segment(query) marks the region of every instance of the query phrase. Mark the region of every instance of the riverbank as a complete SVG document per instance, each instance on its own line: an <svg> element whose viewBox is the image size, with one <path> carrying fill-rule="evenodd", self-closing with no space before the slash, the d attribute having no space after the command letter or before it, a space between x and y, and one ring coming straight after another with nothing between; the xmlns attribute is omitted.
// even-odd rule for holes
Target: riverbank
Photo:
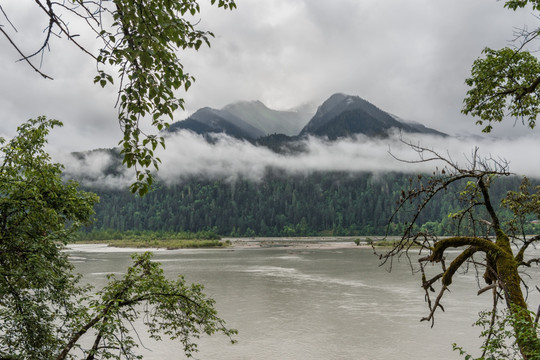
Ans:
<svg viewBox="0 0 540 360"><path fill-rule="evenodd" d="M222 241L226 241L230 243L229 248L239 248L243 249L256 248L268 248L272 247L277 248L282 247L305 248L316 248L320 249L329 248L352 248L369 246L369 241L372 240L368 237L350 236L352 237L262 237L240 238L234 238L230 237L221 239Z"/></svg>
<svg viewBox="0 0 540 360"><path fill-rule="evenodd" d="M93 245L98 245L102 249L111 248L134 249L139 250L146 249L150 250L155 249L167 250L184 249L198 249L202 248L213 249L241 249L264 248L305 248L328 249L346 248L369 247L371 242L377 238L358 236L352 236L350 237L252 237L248 238L232 237L227 237L220 240L163 240L141 241L110 240L88 241L83 241L68 245L68 247L75 245L80 246Z"/></svg>
<svg viewBox="0 0 540 360"><path fill-rule="evenodd" d="M171 250L193 248L215 248L226 247L230 245L229 242L222 240L212 240L196 239L190 240L168 239L160 239L158 240L92 240L84 241L86 240L79 241L73 244L88 245L92 245L92 244L118 248L147 249L166 249Z"/></svg>

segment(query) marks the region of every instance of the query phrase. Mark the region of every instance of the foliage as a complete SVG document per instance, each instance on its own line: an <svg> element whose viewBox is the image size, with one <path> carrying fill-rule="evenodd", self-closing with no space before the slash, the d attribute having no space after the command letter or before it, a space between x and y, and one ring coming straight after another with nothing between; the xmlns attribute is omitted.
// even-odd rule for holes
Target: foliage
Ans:
<svg viewBox="0 0 540 360"><path fill-rule="evenodd" d="M394 256L404 253L408 254L413 244L420 247L420 251L416 248L414 253L420 253L418 260L420 266L421 280L429 310L428 315L421 320L434 324L436 311L445 309L442 304L444 297L450 289L457 271L474 269L477 275L483 274L484 287L479 290L479 295L491 289L493 293L493 312L500 300L504 300L512 320L510 332L498 332L504 337L510 336L517 344L521 355L525 359L535 359L540 352L540 340L536 335L536 326L529 314L522 288L522 283L526 286L521 273L522 269L540 263L540 258L534 257L527 259L527 251L531 246L540 241L540 236L528 236L518 229L522 229L528 215L539 213L537 198L523 191L528 191L527 180L524 181L520 191L510 191L501 202L511 210L512 216L508 221L501 221L501 208L497 208L491 195L491 188L499 179L510 175L506 162L495 159L480 159L476 152L467 167L460 166L431 150L417 145L409 144L419 155L419 162L436 161L444 163L444 167L434 173L426 184L422 183L411 184L410 188L405 190L400 198L396 212L405 212L410 217L404 224L405 229L400 241L389 252L380 255L384 262L391 262ZM457 223L456 233L451 237L439 238L432 233L417 230L415 224L426 207L438 193L445 191L451 184L461 184L460 198L461 202L460 211L451 215ZM498 339L490 337L487 344L494 352L493 342ZM449 249L459 249L456 257L448 255ZM495 322L488 327L495 332ZM437 264L441 266L427 266Z"/></svg>
<svg viewBox="0 0 540 360"><path fill-rule="evenodd" d="M521 355L517 342L510 341L514 336L514 328L525 321L515 315L516 311L511 312L506 309L499 311L494 309L490 311L483 311L479 313L479 318L474 325L482 329L480 336L485 339L481 348L482 352L481 357L476 358L469 354L461 347L453 343L454 350L459 352L467 360L496 360L500 359L515 360L523 359ZM539 330L537 324L531 327L526 326L527 330L520 334L523 342L534 342L539 336ZM529 355L529 359L540 359L540 348ZM533 318L535 314L531 313L529 317Z"/></svg>
<svg viewBox="0 0 540 360"><path fill-rule="evenodd" d="M468 91L463 112L479 118L476 123L483 126L484 122L489 123L484 127L483 132L490 132L492 128L492 122L500 122L508 115L523 119L530 128L534 128L540 109L540 89L536 90L535 82L540 76L540 61L533 55L528 52L520 52L510 48L506 48L499 50L486 49L484 49L485 58L476 60L472 67L471 76L465 83L473 89Z"/></svg>
<svg viewBox="0 0 540 360"><path fill-rule="evenodd" d="M214 305L214 300L208 298L202 293L203 287L197 283L187 286L181 275L176 281L167 280L159 263L151 261L151 253L133 254L134 265L127 270L126 274L119 279L113 275L109 275L109 282L90 302L91 313L85 315L86 322L79 331L73 334L61 349L59 359L69 354L84 334L93 329L93 346L88 349L82 349L86 358L139 359L143 358L135 352L138 345L130 330L137 319L142 319L151 339L161 341L164 335L180 342L186 356L191 357L197 350L197 345L193 340L199 338L201 334L211 335L220 332L232 338L238 331L226 328L223 320L218 317Z"/></svg>
<svg viewBox="0 0 540 360"><path fill-rule="evenodd" d="M476 124L484 125L483 132L491 132L493 122L501 122L507 115L519 119L529 127L534 128L536 124L536 119L540 111L540 62L535 55L537 49L529 47L540 34L539 29L529 30L525 28L517 31L515 47L508 47L498 50L487 48L483 50L484 57L476 60L473 64L471 71L471 77L465 81L470 88L464 101L463 113L478 117ZM505 2L505 7L514 10L531 5L534 10L540 11L540 3L535 0L511 0Z"/></svg>
<svg viewBox="0 0 540 360"><path fill-rule="evenodd" d="M24 54L0 23L0 31L28 64L45 78L51 78L32 63L34 56L41 54L51 46L51 36L64 36L97 63L97 72L93 81L103 87L118 80L118 119L124 135L120 142L124 164L136 169L136 180L131 187L131 191L144 195L152 184L153 178L150 168L158 169L159 160L153 153L159 145L164 146L164 139L161 135L145 134L139 123L146 121L159 131L169 126L174 111L184 106L184 102L175 92L181 88L188 89L195 79L185 71L179 57L179 50L192 49L198 50L203 44L210 45L209 39L214 36L211 32L199 30L196 26L199 21L194 17L200 13L200 6L196 0L120 0L106 1L74 0L57 2L36 0L36 5L44 12L44 19L47 23L43 43L37 51L31 54ZM84 37L95 38L101 41L99 51L85 47L70 20L82 20L87 27L81 30ZM210 0L211 4L226 9L237 8L234 0ZM6 13L2 10L6 20L16 31Z"/></svg>
<svg viewBox="0 0 540 360"><path fill-rule="evenodd" d="M76 319L66 318L62 327L53 326L55 321L66 314L79 312L76 305L66 300L83 293L83 289L75 286L78 278L71 273L72 266L61 251L63 245L80 226L89 222L93 213L92 205L97 201L97 196L79 190L74 182L62 183L60 176L62 167L58 164L51 163L49 155L44 152L45 138L50 128L61 125L58 121L41 118L29 121L18 128L18 135L10 141L1 138L0 200L0 358L10 354L18 354L25 358L50 358L60 343L60 339L68 335L69 329L75 326Z"/></svg>
<svg viewBox="0 0 540 360"><path fill-rule="evenodd" d="M504 6L508 8L513 10L517 10L518 8L522 8L528 5L528 4L532 5L533 9L536 10L540 10L540 1L536 0L510 0L506 1Z"/></svg>
<svg viewBox="0 0 540 360"><path fill-rule="evenodd" d="M525 224L530 223L529 219L536 219L540 218L540 186L533 186L528 178L524 177L520 186L519 191L510 191L501 203L502 206L509 209L514 216L508 219L506 225L513 234L519 234L523 235L528 234ZM536 193L532 192L536 189Z"/></svg>
<svg viewBox="0 0 540 360"><path fill-rule="evenodd" d="M20 126L16 137L8 141L1 139L0 202L0 359L73 359L82 352L87 359L102 358L141 358L135 354L137 344L128 331L128 324L143 315L151 337L159 339L162 333L180 341L186 354L191 355L197 348L193 340L202 334L223 333L230 337L236 332L226 328L213 307L214 301L205 296L200 285L187 286L182 278L175 281L167 280L158 264L152 261L149 254L135 256L133 265L122 279L111 278L109 284L96 294L92 294L89 288L78 284L80 277L72 273L73 267L63 250L66 243L80 226L91 222L96 195L79 190L75 182L61 182L62 165L51 163L49 155L44 151L47 134L52 127L62 125L57 121L39 117ZM79 342L84 335L86 342ZM83 344L92 344L85 348Z"/></svg>

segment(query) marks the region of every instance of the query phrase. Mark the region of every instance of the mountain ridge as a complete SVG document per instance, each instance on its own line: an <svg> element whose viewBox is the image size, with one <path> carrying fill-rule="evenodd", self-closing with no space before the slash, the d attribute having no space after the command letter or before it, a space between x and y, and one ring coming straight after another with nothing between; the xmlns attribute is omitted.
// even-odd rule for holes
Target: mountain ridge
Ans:
<svg viewBox="0 0 540 360"><path fill-rule="evenodd" d="M320 105L312 116L306 111L282 111L270 109L260 101L242 101L226 105L222 109L202 108L186 119L172 124L169 130L187 129L199 134L222 132L237 138L260 144L265 144L279 139L279 142L295 141L306 136L324 137L331 140L363 134L369 137L387 137L393 129L409 133L422 133L441 136L448 136L443 133L419 123L408 122L379 108L375 105L358 96L337 93L332 95ZM272 139L264 139L270 135Z"/></svg>

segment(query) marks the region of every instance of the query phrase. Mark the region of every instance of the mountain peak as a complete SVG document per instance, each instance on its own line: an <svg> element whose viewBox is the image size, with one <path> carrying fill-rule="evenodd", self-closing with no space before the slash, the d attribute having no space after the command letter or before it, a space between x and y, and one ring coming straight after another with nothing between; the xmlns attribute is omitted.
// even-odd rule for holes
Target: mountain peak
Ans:
<svg viewBox="0 0 540 360"><path fill-rule="evenodd" d="M441 133L423 126L417 126L405 123L394 116L380 109L376 106L358 96L349 95L341 93L336 93L328 98L318 109L315 115L312 119L302 130L300 134L305 135L327 136L331 139L348 136L360 133L369 136L387 136L390 129L395 128L406 132L417 133L428 133L440 135L445 135Z"/></svg>
<svg viewBox="0 0 540 360"><path fill-rule="evenodd" d="M265 111L266 110L271 110L264 103L259 100L254 100L252 101L240 101L229 104L223 107L221 110L224 111L232 112L243 111L243 109L256 109Z"/></svg>

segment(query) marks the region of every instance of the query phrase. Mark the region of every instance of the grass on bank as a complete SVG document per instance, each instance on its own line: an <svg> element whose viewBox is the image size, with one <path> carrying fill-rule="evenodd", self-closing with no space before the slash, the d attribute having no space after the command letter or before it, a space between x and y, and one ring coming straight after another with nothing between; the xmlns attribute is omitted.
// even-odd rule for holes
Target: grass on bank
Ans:
<svg viewBox="0 0 540 360"><path fill-rule="evenodd" d="M230 245L229 241L221 242L221 237L215 233L210 231L202 231L194 233L190 232L178 232L174 233L170 232L146 231L135 231L131 230L122 232L106 230L102 231L95 231L87 233L80 232L75 240L76 243L93 244L107 244L112 247L133 248L162 248L171 249L194 248L224 247Z"/></svg>
<svg viewBox="0 0 540 360"><path fill-rule="evenodd" d="M173 249L196 248L204 248L225 247L230 245L230 241L212 240L200 240L196 239L192 240L178 240L170 239L168 240L152 240L148 241L140 240L97 240L77 241L77 243L92 244L106 244L112 247L127 248L158 248Z"/></svg>

